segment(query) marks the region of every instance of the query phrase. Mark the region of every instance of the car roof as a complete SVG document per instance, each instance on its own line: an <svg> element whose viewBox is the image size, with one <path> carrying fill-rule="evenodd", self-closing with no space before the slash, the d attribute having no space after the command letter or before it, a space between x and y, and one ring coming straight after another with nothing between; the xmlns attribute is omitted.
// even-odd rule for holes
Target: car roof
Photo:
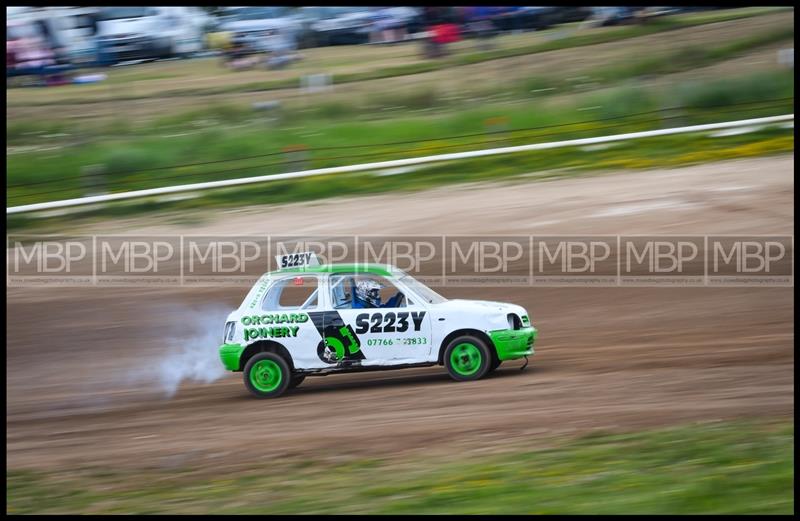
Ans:
<svg viewBox="0 0 800 521"><path fill-rule="evenodd" d="M391 277L402 273L399 269L392 265L384 264L360 263L353 264L328 264L313 266L290 268L285 268L270 273L276 275L287 273L363 273Z"/></svg>

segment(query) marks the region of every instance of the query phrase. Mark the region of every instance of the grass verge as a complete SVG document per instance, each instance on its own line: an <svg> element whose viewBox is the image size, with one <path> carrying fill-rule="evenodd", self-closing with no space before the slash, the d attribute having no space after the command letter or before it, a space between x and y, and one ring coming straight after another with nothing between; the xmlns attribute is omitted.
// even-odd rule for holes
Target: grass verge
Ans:
<svg viewBox="0 0 800 521"><path fill-rule="evenodd" d="M126 116L125 109L105 120L11 119L7 121L7 143L13 146L30 145L39 146L53 143L113 137L119 138L149 135L155 132L178 133L197 130L198 126L217 124L229 125L250 124L263 119L276 118L297 123L335 122L353 118L388 119L433 111L457 110L480 104L492 103L499 98L521 102L561 95L577 94L643 78L652 78L688 71L718 63L771 44L792 40L793 26L741 38L716 47L687 46L655 58L628 59L588 69L582 75L553 73L508 81L504 86L478 86L450 95L434 85L418 86L387 92L378 92L347 101L323 98L310 105L292 102L270 114L259 113L246 103L220 102L140 121Z"/></svg>
<svg viewBox="0 0 800 521"><path fill-rule="evenodd" d="M569 104L548 104L535 99L524 104L496 104L475 108L455 114L340 123L313 122L297 127L261 125L235 129L212 128L167 138L157 135L47 150L10 154L7 158L7 202L10 206L77 197L87 194L87 181L103 180L103 189L115 192L283 172L289 169L318 168L461 151L601 135L780 114L793 111L793 75L788 71L703 83L684 83L668 90L626 87L574 97ZM536 170L558 166L547 157L561 158L557 151L542 151L530 156L541 160L527 162ZM693 138L675 136L676 149L668 152L698 151ZM297 162L283 150L300 143L308 149L308 159ZM611 148L647 158L654 152L646 146L639 152L622 145ZM316 179L314 194L341 193ZM105 174L87 178L81 176L84 168L96 164ZM507 159L489 158L488 171L493 174ZM263 193L264 188L248 187L250 193ZM459 162L463 172L471 165ZM380 185L392 187L390 179ZM758 134L744 136L752 141Z"/></svg>
<svg viewBox="0 0 800 521"><path fill-rule="evenodd" d="M640 514L789 514L793 513L794 431L791 421L755 422L737 421L701 424L626 434L595 433L545 449L535 449L534 442L518 448L504 447L503 454L456 453L447 458L413 456L406 459L349 459L342 461L271 461L263 466L236 472L194 473L192 469L162 470L75 469L65 473L7 470L7 513L168 513L328 514L361 513L401 514L410 513L441 514L445 513Z"/></svg>
<svg viewBox="0 0 800 521"><path fill-rule="evenodd" d="M82 221L163 212L204 215L213 208L232 208L255 205L317 200L340 196L351 196L393 191L406 192L455 183L512 180L525 182L580 175L593 171L613 171L677 166L732 159L794 152L794 130L777 125L742 134L717 136L713 133L684 134L586 147L570 147L433 164L414 171L395 170L318 176L200 192L118 201L105 205L97 205L38 213L7 216L7 227L10 231L51 232L66 225L74 227Z"/></svg>

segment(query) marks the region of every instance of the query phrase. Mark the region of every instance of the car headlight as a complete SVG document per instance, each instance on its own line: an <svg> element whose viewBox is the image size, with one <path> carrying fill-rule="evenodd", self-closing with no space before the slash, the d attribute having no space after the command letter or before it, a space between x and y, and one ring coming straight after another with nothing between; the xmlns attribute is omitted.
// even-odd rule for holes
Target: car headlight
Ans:
<svg viewBox="0 0 800 521"><path fill-rule="evenodd" d="M235 328L236 322L231 320L230 322L226 322L223 339L223 342L226 343L232 341L235 332Z"/></svg>
<svg viewBox="0 0 800 521"><path fill-rule="evenodd" d="M515 313L508 313L507 315L508 329L513 330L519 329L521 324L520 325L520 320Z"/></svg>
<svg viewBox="0 0 800 521"><path fill-rule="evenodd" d="M506 318L508 323L508 328L512 330L517 330L525 328L530 327L530 322L527 314L518 314L513 312L507 314Z"/></svg>

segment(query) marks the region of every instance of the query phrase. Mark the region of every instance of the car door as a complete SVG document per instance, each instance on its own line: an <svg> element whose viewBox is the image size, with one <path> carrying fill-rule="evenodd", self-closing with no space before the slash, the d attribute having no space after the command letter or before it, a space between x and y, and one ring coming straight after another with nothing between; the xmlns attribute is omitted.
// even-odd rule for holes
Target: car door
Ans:
<svg viewBox="0 0 800 521"><path fill-rule="evenodd" d="M410 296L405 296L398 302L391 299L402 291L389 278L371 274L334 274L329 278L329 297L331 304L331 312L326 314L326 340L332 347L331 351L338 349L343 356L364 365L419 363L429 360L431 351L431 320L427 308ZM359 296L359 284L368 281L382 286L379 302L367 302ZM329 339L327 332L332 334Z"/></svg>
<svg viewBox="0 0 800 521"><path fill-rule="evenodd" d="M264 340L274 341L284 346L289 352L296 368L320 367L317 353L320 342L320 334L315 317L322 313L325 304L321 298L323 289L318 274L308 273L278 277L269 286L259 308L254 309L243 317L242 322L245 329L245 341Z"/></svg>

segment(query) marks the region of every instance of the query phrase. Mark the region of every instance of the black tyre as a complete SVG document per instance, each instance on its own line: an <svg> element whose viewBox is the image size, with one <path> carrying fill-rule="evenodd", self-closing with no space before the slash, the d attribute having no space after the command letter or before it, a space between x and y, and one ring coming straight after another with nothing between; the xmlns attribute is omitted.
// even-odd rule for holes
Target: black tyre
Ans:
<svg viewBox="0 0 800 521"><path fill-rule="evenodd" d="M299 374L292 374L288 388L293 389L300 385L305 379L307 375Z"/></svg>
<svg viewBox="0 0 800 521"><path fill-rule="evenodd" d="M282 356L272 353L266 352L257 354L249 359L245 366L243 373L245 385L252 394L260 398L270 398L279 396L284 393L291 383L291 372L287 363Z"/></svg>
<svg viewBox="0 0 800 521"><path fill-rule="evenodd" d="M488 372L487 370L487 374L493 372L501 365L502 361L495 357L493 357Z"/></svg>
<svg viewBox="0 0 800 521"><path fill-rule="evenodd" d="M464 335L451 340L445 350L443 360L449 374L454 380L461 381L477 380L484 376L489 370L492 363L491 353L483 341L471 335Z"/></svg>

